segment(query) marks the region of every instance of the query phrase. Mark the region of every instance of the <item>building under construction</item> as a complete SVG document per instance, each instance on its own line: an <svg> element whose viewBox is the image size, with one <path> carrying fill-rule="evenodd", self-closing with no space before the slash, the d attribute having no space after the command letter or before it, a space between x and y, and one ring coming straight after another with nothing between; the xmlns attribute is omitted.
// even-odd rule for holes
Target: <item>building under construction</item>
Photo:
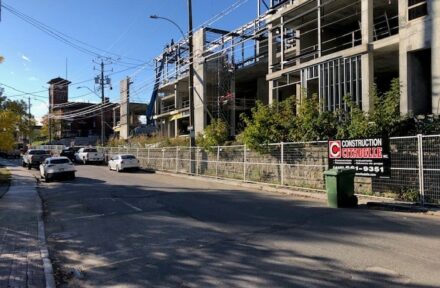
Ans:
<svg viewBox="0 0 440 288"><path fill-rule="evenodd" d="M400 107L402 113L417 114L440 114L440 1L430 0L302 0L270 1L258 0L256 19L232 31L227 31L211 28L202 28L194 33L194 128L196 133L202 132L214 117L223 119L229 124L231 136L241 129L239 118L240 113L248 113L258 99L264 103L271 103L295 96L299 105L303 97L318 96L321 110L345 109L344 96L348 96L367 113L372 109L371 90L374 84L381 90L386 90L393 78L400 78L402 89ZM158 93L154 108L154 120L162 136L175 137L188 134L189 116L188 64L190 59L187 40L176 43L170 43L156 59Z"/></svg>

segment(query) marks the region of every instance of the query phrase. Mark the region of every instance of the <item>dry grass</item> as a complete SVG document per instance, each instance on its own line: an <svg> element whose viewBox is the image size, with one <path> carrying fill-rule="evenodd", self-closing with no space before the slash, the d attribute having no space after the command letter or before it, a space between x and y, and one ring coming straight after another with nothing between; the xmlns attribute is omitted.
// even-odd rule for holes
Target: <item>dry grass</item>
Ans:
<svg viewBox="0 0 440 288"><path fill-rule="evenodd" d="M10 175L11 177L9 170L5 168L1 167L0 168L0 186L7 185L9 184L10 180Z"/></svg>

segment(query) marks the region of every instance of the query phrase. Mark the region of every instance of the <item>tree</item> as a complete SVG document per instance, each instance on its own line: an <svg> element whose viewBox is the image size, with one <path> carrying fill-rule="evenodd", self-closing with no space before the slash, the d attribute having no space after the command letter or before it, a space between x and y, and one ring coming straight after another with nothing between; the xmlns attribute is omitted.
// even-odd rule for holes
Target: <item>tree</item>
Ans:
<svg viewBox="0 0 440 288"><path fill-rule="evenodd" d="M19 116L15 113L11 111L4 110L0 110L0 151L9 151L13 149L15 141L15 135L17 127L17 123L19 122Z"/></svg>
<svg viewBox="0 0 440 288"><path fill-rule="evenodd" d="M0 55L0 64L4 62L4 57Z"/></svg>
<svg viewBox="0 0 440 288"><path fill-rule="evenodd" d="M15 122L16 130L15 135L18 136L29 139L31 135L32 128L35 124L35 120L27 113L28 107L26 103L22 100L10 100L5 97L0 97L0 109L11 112L18 116L16 124Z"/></svg>

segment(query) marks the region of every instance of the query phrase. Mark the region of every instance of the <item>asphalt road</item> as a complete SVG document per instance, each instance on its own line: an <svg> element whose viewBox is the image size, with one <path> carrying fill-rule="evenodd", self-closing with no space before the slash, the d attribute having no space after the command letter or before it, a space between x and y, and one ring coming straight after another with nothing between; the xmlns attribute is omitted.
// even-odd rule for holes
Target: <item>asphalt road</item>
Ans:
<svg viewBox="0 0 440 288"><path fill-rule="evenodd" d="M44 200L46 213L46 231L51 255L58 272L58 279L65 278L59 287L403 287L440 287L440 218L432 216L362 209L327 209L324 203L297 199L287 196L248 190L217 183L156 174L110 172L106 167L78 166L77 180L67 182L41 183L39 191Z"/></svg>

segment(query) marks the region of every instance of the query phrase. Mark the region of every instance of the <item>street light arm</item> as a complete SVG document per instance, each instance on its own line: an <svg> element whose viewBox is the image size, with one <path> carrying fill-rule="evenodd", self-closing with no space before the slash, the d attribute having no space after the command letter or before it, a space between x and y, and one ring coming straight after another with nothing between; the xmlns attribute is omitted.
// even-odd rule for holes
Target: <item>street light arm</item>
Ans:
<svg viewBox="0 0 440 288"><path fill-rule="evenodd" d="M182 35L183 39L186 39L186 35L185 34L181 28L177 23L170 19L165 17L163 17L156 15L151 15L150 18L153 19L161 19L167 21L171 23L176 27L177 27L180 32Z"/></svg>

